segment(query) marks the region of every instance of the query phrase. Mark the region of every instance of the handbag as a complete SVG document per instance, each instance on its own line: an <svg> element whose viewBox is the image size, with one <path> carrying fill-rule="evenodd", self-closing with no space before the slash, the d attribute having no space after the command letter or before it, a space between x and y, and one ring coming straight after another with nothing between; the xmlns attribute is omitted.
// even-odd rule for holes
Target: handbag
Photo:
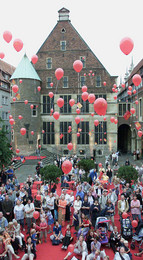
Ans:
<svg viewBox="0 0 143 260"><path fill-rule="evenodd" d="M55 237L52 241L52 245L59 245L60 244L60 240L56 240Z"/></svg>

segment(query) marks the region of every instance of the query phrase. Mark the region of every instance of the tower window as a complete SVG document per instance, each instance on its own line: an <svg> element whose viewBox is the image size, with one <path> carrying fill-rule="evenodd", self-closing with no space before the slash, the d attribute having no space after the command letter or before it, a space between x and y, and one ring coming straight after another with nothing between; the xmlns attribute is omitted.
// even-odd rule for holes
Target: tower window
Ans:
<svg viewBox="0 0 143 260"><path fill-rule="evenodd" d="M101 87L101 78L102 77L98 76L96 78L96 87Z"/></svg>
<svg viewBox="0 0 143 260"><path fill-rule="evenodd" d="M66 41L60 41L60 45L61 51L66 51Z"/></svg>
<svg viewBox="0 0 143 260"><path fill-rule="evenodd" d="M48 57L46 60L46 68L48 69L52 69L52 58Z"/></svg>
<svg viewBox="0 0 143 260"><path fill-rule="evenodd" d="M32 117L37 117L37 108L35 104L32 110Z"/></svg>
<svg viewBox="0 0 143 260"><path fill-rule="evenodd" d="M63 88L68 88L68 76L64 76L63 79Z"/></svg>

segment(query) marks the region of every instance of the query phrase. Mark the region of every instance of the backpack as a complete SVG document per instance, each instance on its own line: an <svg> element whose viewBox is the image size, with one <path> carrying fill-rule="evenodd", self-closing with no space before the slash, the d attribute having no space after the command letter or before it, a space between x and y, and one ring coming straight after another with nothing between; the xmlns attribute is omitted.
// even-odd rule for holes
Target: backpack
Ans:
<svg viewBox="0 0 143 260"><path fill-rule="evenodd" d="M128 240L132 238L132 233L133 235L132 230L132 228L131 221L128 217L127 219L122 219L121 224L121 234L124 239Z"/></svg>

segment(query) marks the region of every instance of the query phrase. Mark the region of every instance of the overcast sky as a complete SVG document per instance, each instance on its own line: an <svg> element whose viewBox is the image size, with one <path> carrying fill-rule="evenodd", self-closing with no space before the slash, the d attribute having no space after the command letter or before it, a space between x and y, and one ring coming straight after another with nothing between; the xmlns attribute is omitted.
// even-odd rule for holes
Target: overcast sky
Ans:
<svg viewBox="0 0 143 260"><path fill-rule="evenodd" d="M2 0L0 7L0 53L2 50L5 54L5 61L15 66L19 63L25 51L29 58L36 53L57 22L58 18L58 10L64 7L70 10L70 19L73 25L88 44L98 58L109 72L112 75L124 76L126 69L130 64L132 56L133 56L135 66L143 57L143 0L63 0ZM5 30L9 30L13 33L13 38L20 38L24 43L24 48L19 54L13 49L12 42L8 44L4 42L2 35ZM134 42L134 49L130 55L126 56L121 52L119 46L120 40L126 36L131 37Z"/></svg>

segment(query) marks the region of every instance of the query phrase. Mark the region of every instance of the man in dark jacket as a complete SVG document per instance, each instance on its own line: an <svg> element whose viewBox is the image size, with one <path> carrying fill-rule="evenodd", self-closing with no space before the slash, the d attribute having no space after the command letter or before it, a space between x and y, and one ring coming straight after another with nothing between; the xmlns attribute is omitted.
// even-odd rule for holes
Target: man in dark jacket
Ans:
<svg viewBox="0 0 143 260"><path fill-rule="evenodd" d="M13 203L9 198L8 194L7 196L6 194L5 199L2 203L2 210L4 215L8 221L8 222L11 221L12 217Z"/></svg>

